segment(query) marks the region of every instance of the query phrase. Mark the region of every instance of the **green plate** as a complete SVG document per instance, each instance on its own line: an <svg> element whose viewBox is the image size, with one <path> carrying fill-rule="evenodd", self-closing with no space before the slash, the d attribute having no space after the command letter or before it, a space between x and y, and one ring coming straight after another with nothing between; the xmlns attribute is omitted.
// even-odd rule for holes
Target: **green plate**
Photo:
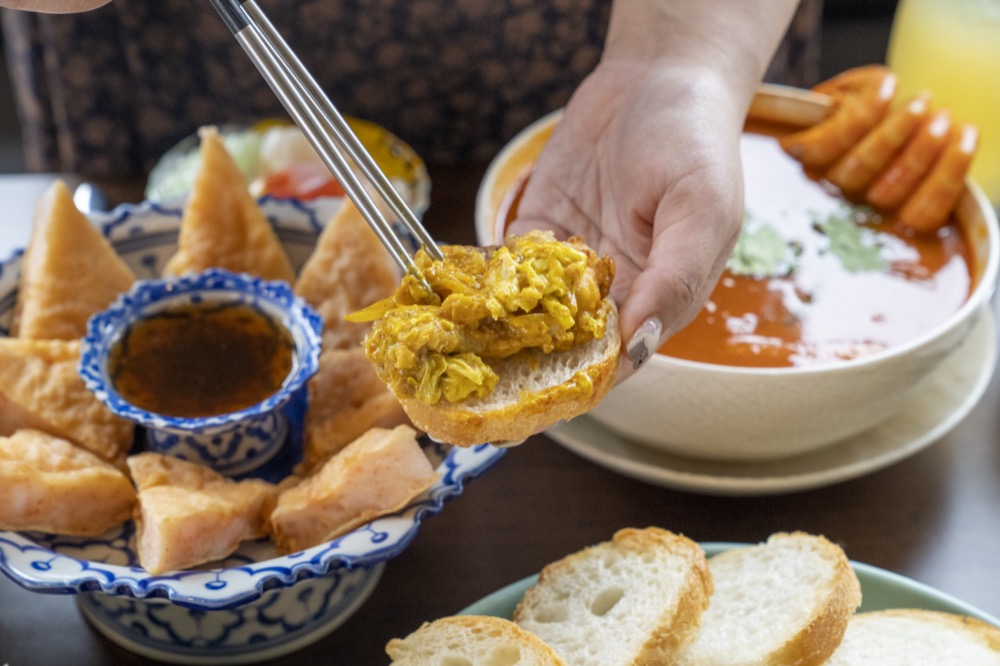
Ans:
<svg viewBox="0 0 1000 666"><path fill-rule="evenodd" d="M859 611L870 611L894 608L917 608L958 614L972 617L1000 627L1000 620L935 589L900 575L869 565L851 562L861 584L863 601ZM510 619L517 604L527 589L537 581L537 574L511 584L477 601L459 613L465 615L489 615ZM702 546L709 557L729 549L745 545L732 543L707 543Z"/></svg>

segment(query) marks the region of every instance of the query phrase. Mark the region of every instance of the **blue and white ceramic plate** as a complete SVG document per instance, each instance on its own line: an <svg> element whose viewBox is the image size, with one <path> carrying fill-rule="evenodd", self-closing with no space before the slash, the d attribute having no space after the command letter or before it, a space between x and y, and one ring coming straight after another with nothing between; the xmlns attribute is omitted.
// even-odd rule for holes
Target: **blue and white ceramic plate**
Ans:
<svg viewBox="0 0 1000 666"><path fill-rule="evenodd" d="M130 522L97 538L0 531L0 571L25 588L39 592L76 593L85 614L105 635L137 652L170 661L207 663L215 659L229 663L253 661L301 646L318 627L328 630L343 621L375 587L382 564L402 552L416 535L423 520L441 511L446 500L461 494L465 483L483 472L503 454L502 449L487 445L464 449L428 442L425 449L440 473L440 480L402 510L378 519L332 541L291 555L279 555L268 540L249 542L224 561L206 568L151 575L140 567L133 547L134 527ZM94 219L139 278L157 278L164 263L176 250L182 210L145 203L137 206L125 205ZM300 267L310 255L326 217L301 202L265 199L260 201L294 266ZM8 335L20 273L22 251L0 261L0 335ZM293 425L287 455L279 455L258 472L273 481L289 472L302 439ZM303 595L289 608L274 601L275 591L322 583L322 590ZM301 424L302 401L289 403L293 423ZM196 622L183 613L190 608L200 613ZM211 624L202 618L206 610L213 619ZM251 622L259 636L245 628Z"/></svg>

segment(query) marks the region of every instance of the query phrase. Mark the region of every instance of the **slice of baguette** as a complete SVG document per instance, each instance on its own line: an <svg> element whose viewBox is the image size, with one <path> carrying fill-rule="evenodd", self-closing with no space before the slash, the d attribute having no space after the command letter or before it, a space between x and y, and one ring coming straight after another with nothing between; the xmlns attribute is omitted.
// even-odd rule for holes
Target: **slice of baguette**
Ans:
<svg viewBox="0 0 1000 666"><path fill-rule="evenodd" d="M713 585L704 552L698 544L685 537L657 528L619 530L610 541L583 549L545 567L536 584L528 590L512 615L517 625L534 633L555 649L566 662L575 666L612 666L640 664L676 664L680 653L695 636L701 615L709 603Z"/></svg>
<svg viewBox="0 0 1000 666"><path fill-rule="evenodd" d="M709 559L709 565L715 590L696 639L683 654L679 664L686 666L808 666L822 664L833 653L843 636L849 620L861 601L860 584L843 550L823 537L796 532L773 534L766 543L727 551Z"/></svg>
<svg viewBox="0 0 1000 666"><path fill-rule="evenodd" d="M493 666L566 666L565 662L547 645L536 636L508 620L489 616L455 616L442 618L424 625L403 639L395 638L387 644L386 651L392 660L392 666L458 666L462 665Z"/></svg>
<svg viewBox="0 0 1000 666"><path fill-rule="evenodd" d="M1000 666L1000 629L969 617L933 611L912 609L891 610L859 613L851 619L842 643L827 662L828 666Z"/></svg>
<svg viewBox="0 0 1000 666"><path fill-rule="evenodd" d="M435 405L429 405L411 397L397 395L403 408L415 426L437 440L461 446L467 446L488 442L517 442L539 432L561 420L567 420L593 409L613 386L620 360L620 335L617 309L612 305L608 317L605 335L599 339L593 339L568 351L547 354L534 350L523 351L492 366L499 378L496 388L484 399L469 399L459 403L440 402Z"/></svg>

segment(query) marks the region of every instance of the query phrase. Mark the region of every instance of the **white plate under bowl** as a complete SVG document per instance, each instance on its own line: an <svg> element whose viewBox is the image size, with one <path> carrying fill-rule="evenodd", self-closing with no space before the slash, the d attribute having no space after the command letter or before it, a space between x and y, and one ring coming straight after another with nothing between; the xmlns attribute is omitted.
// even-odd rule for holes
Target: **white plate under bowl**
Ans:
<svg viewBox="0 0 1000 666"><path fill-rule="evenodd" d="M863 563L851 562L860 582L862 591L862 604L858 612L864 612L897 608L917 608L927 610L952 613L973 617L996 626L1000 626L1000 620L947 594L901 575ZM488 615L510 619L514 609L528 588L537 581L537 576L531 576L504 587L474 603L459 613L466 615ZM702 543L705 553L710 557L727 550L747 545L741 543Z"/></svg>
<svg viewBox="0 0 1000 666"><path fill-rule="evenodd" d="M548 436L573 452L600 465L636 479L663 487L715 495L746 496L777 494L816 488L862 476L903 460L935 442L956 426L980 400L989 383L998 356L994 314L986 308L970 334L912 394L901 409L881 425L855 436L807 454L766 462L718 462L675 456L626 439L586 416L555 425L546 432Z"/></svg>
<svg viewBox="0 0 1000 666"><path fill-rule="evenodd" d="M225 561L202 568L152 575L140 567L134 546L135 530L131 520L99 537L73 537L39 533L0 531L0 571L22 587L37 592L75 594L86 617L113 640L145 656L178 663L246 663L285 654L321 637L348 618L373 590L384 563L402 552L416 535L424 519L441 511L446 501L461 494L465 483L482 473L504 453L491 445L460 449L427 441L424 448L440 475L439 481L400 510L375 520L333 540L296 553L280 555L269 540L246 542ZM145 203L137 206L125 205L93 219L139 278L158 277L166 260L176 252L182 212L179 208ZM264 197L261 204L296 269L309 257L326 219L310 204ZM275 482L289 472L301 450L302 399L288 404L292 434L284 450L253 474ZM20 273L23 252L0 258L0 336L8 334Z"/></svg>

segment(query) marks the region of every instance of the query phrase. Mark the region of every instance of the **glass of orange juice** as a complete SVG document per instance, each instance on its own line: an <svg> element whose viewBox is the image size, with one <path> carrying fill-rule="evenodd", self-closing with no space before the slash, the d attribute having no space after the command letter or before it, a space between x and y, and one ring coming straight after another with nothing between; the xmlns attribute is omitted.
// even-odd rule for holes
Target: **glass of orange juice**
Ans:
<svg viewBox="0 0 1000 666"><path fill-rule="evenodd" d="M972 176L983 189L994 206L1000 206L1000 0L899 0L893 24L886 62L899 76L899 99L904 99L921 89L930 90L934 107L948 107L955 121L973 123L979 128L980 144L972 166Z"/></svg>

